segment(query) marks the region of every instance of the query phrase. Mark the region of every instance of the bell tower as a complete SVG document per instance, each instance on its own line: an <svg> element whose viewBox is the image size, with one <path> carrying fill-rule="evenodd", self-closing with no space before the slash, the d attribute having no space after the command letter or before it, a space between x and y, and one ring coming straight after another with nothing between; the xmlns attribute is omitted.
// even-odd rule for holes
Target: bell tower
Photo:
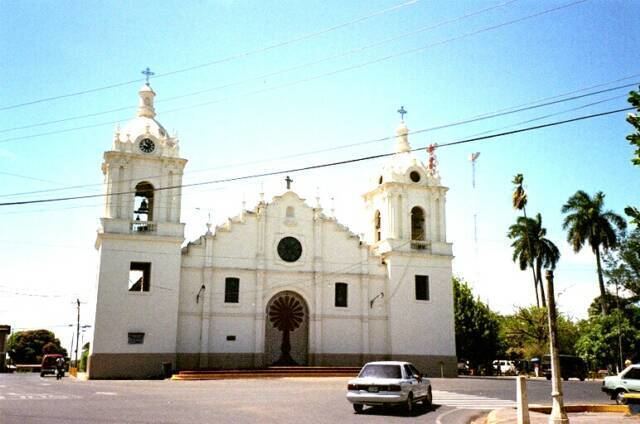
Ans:
<svg viewBox="0 0 640 424"><path fill-rule="evenodd" d="M402 118L396 130L394 153L375 177L371 190L364 194L365 211L368 222L365 239L374 253L378 254L385 265L389 276L384 298L387 305L388 316L389 352L392 358L408 358L433 373L440 373L439 364L443 362L454 371L456 366L455 349L455 339L439 335L437 331L411 332L404 329L417 327L442 329L442 335L454 334L453 296L451 279L452 245L446 241L445 206L447 188L441 185L435 154L435 145L429 148L429 159L426 165L413 154L409 141L409 131L403 119L406 112L403 107L398 111Z"/></svg>
<svg viewBox="0 0 640 424"><path fill-rule="evenodd" d="M91 347L88 372L90 378L115 378L122 376L152 377L159 374L164 363L175 363L180 272L181 264L181 245L184 239L184 226L180 219L182 174L187 161L179 156L179 139L170 135L156 119L154 103L155 94L148 81L138 90L139 100L136 116L122 128L115 131L111 150L104 152L102 171L104 175L105 203L95 245L99 253L99 262L94 337ZM145 75L153 74L147 69Z"/></svg>
<svg viewBox="0 0 640 424"><path fill-rule="evenodd" d="M367 216L369 223L365 236L367 242L380 253L391 251L400 251L418 253L425 253L434 249L439 250L446 244L445 205L447 188L441 185L435 158L435 147L431 147L429 164L426 166L412 153L408 138L409 131L403 119L396 130L395 145L395 153L383 167L373 182L373 188L364 195Z"/></svg>

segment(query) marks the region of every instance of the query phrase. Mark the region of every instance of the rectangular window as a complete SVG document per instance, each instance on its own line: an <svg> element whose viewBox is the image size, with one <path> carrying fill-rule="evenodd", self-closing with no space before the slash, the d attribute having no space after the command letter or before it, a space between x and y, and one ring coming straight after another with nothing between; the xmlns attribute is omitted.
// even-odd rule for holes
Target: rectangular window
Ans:
<svg viewBox="0 0 640 424"><path fill-rule="evenodd" d="M129 332L128 335L128 344L143 344L144 340L145 333L143 332Z"/></svg>
<svg viewBox="0 0 640 424"><path fill-rule="evenodd" d="M345 283L335 283L335 307L347 307L348 303L348 285Z"/></svg>
<svg viewBox="0 0 640 424"><path fill-rule="evenodd" d="M430 300L429 295L429 277L422 275L415 275L415 292L416 300L421 300L426 301Z"/></svg>
<svg viewBox="0 0 640 424"><path fill-rule="evenodd" d="M151 263L145 262L131 262L130 265L128 288L129 292L148 292L150 289L150 283Z"/></svg>
<svg viewBox="0 0 640 424"><path fill-rule="evenodd" d="M231 277L225 278L225 303L239 303L239 278Z"/></svg>

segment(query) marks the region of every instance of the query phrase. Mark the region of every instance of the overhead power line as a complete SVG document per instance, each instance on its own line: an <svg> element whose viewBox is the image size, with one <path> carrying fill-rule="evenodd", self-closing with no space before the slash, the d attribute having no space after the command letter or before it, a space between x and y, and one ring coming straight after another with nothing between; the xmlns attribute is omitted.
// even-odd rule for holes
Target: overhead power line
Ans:
<svg viewBox="0 0 640 424"><path fill-rule="evenodd" d="M485 113L461 120L435 126L420 131L427 132L459 126L465 124L517 113L587 97L636 85L640 83L633 83L562 99L545 102L545 100L560 98L565 95L582 92L588 89L599 87L640 75L627 77L577 90L544 98L492 112ZM240 166L254 165L260 163L294 158L308 155L321 153L389 140L394 136L385 137L369 140L312 151L292 154L279 157L273 157L261 160L197 170L186 172L190 174ZM491 133L516 126L523 125L569 112L574 111L615 99L613 97L607 99L583 105L563 111L548 114L501 128L496 128L478 133L473 136ZM11 197L78 189L100 186L103 183L86 184L12 193L0 194L0 198L5 197ZM20 175L0 172L2 174L62 185L56 182ZM153 178L158 176L150 175L146 178Z"/></svg>
<svg viewBox="0 0 640 424"><path fill-rule="evenodd" d="M274 49L292 44L321 35L349 26L359 23L380 15L398 10L407 6L414 5L421 0L411 0L377 11L376 11L361 17L320 30L312 32L290 39L282 41L260 48L258 48L235 54L222 58L196 65L163 73L156 74L153 78L160 78L190 71L251 56L259 53L263 53ZM18 108L51 101L65 98L78 96L119 87L144 81L144 77L132 80L126 81L60 95L43 98L12 105L1 106L0 111Z"/></svg>
<svg viewBox="0 0 640 424"><path fill-rule="evenodd" d="M173 113L188 110L226 101L239 97L250 96L317 80L319 79L362 68L375 64L384 62L399 57L423 51L429 48L446 44L455 41L498 29L507 26L561 10L587 1L589 0L578 0L557 7L548 9L516 19L504 22L440 41L415 48L406 50L396 53L332 71L266 88L250 91L242 94L199 103L183 107L168 110L161 112L164 114ZM71 128L29 135L13 137L0 140L1 143L71 132L86 129L118 124L121 120L117 120Z"/></svg>
<svg viewBox="0 0 640 424"><path fill-rule="evenodd" d="M396 153L384 153L339 161L283 170L267 172L235 177L178 185L155 188L154 191L160 191L229 182L293 173L347 164L382 158L394 155ZM635 110L634 106L619 109L587 115L569 119L504 132L495 134L487 135L456 141L440 144L438 148L463 144L496 138L565 124L631 110ZM136 191L126 191L122 192L109 193L51 198L0 203L0 206L12 206L41 203L45 203L94 198L130 194L134 194ZM421 147L410 150L417 151L423 150L427 147ZM426 131L424 130L409 132L413 134Z"/></svg>
<svg viewBox="0 0 640 424"><path fill-rule="evenodd" d="M371 44L326 57L252 77L242 80L227 83L213 87L205 88L201 88L195 92L187 93L157 100L156 103L163 103L177 100L248 83L254 81L259 81L293 71L316 65L324 62L361 52L373 48L413 35L436 29L445 25L475 16L520 0L510 0L499 4L439 22L435 24L424 26L412 31L403 33ZM10 128L0 129L0 133L3 133L50 125L75 120L94 117L127 110L134 110L133 106L125 106L112 109L96 112L23 125Z"/></svg>

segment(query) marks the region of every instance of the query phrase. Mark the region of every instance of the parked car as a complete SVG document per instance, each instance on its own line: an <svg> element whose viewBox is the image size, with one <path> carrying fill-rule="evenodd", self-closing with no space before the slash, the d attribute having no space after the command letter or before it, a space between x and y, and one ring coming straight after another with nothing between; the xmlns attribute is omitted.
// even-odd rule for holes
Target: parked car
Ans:
<svg viewBox="0 0 640 424"><path fill-rule="evenodd" d="M508 375L516 375L516 369L515 362L511 360L494 360L492 364L494 369L495 373L499 374Z"/></svg>
<svg viewBox="0 0 640 424"><path fill-rule="evenodd" d="M412 413L415 402L421 402L425 408L430 408L432 404L432 390L430 381L418 371L414 365L408 362L394 361L379 361L365 364L361 370L357 378L348 381L347 401L351 402L356 413L361 413L365 406L379 406L404 405L408 413Z"/></svg>
<svg viewBox="0 0 640 424"><path fill-rule="evenodd" d="M625 403L624 394L630 392L640 392L640 364L635 364L629 366L615 376L608 376L604 378L601 389L619 404Z"/></svg>
<svg viewBox="0 0 640 424"><path fill-rule="evenodd" d="M56 362L58 358L62 358L64 361L64 356L60 354L44 354L41 365L40 376L43 377L46 375L56 375L57 365L56 367ZM62 374L64 377L64 370Z"/></svg>
<svg viewBox="0 0 640 424"><path fill-rule="evenodd" d="M585 362L580 357L568 355L559 355L561 375L564 380L568 380L570 378L577 378L581 381L585 381L587 374L587 367ZM550 355L544 355L541 364L541 370L547 380L551 380L551 370Z"/></svg>

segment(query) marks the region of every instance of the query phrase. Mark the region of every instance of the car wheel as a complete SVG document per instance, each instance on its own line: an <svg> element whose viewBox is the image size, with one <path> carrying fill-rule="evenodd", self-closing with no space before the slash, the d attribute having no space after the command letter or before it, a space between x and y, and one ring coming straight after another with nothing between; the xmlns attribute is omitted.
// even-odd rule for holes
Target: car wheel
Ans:
<svg viewBox="0 0 640 424"><path fill-rule="evenodd" d="M431 410L432 408L432 400L433 402L432 394L432 390L430 385L428 388L428 389L426 397L423 399L422 403L423 407L427 410Z"/></svg>
<svg viewBox="0 0 640 424"><path fill-rule="evenodd" d="M413 410L413 394L410 392L407 398L406 404L405 406L406 412L410 415L412 414Z"/></svg>
<svg viewBox="0 0 640 424"><path fill-rule="evenodd" d="M615 394L615 398L616 404L623 405L627 403L627 401L624 397L625 391L623 390L617 390Z"/></svg>
<svg viewBox="0 0 640 424"><path fill-rule="evenodd" d="M353 408L355 412L355 413L359 414L363 412L364 406L365 405L359 404L353 404Z"/></svg>
<svg viewBox="0 0 640 424"><path fill-rule="evenodd" d="M547 380L551 380L551 375L550 374L545 376Z"/></svg>

